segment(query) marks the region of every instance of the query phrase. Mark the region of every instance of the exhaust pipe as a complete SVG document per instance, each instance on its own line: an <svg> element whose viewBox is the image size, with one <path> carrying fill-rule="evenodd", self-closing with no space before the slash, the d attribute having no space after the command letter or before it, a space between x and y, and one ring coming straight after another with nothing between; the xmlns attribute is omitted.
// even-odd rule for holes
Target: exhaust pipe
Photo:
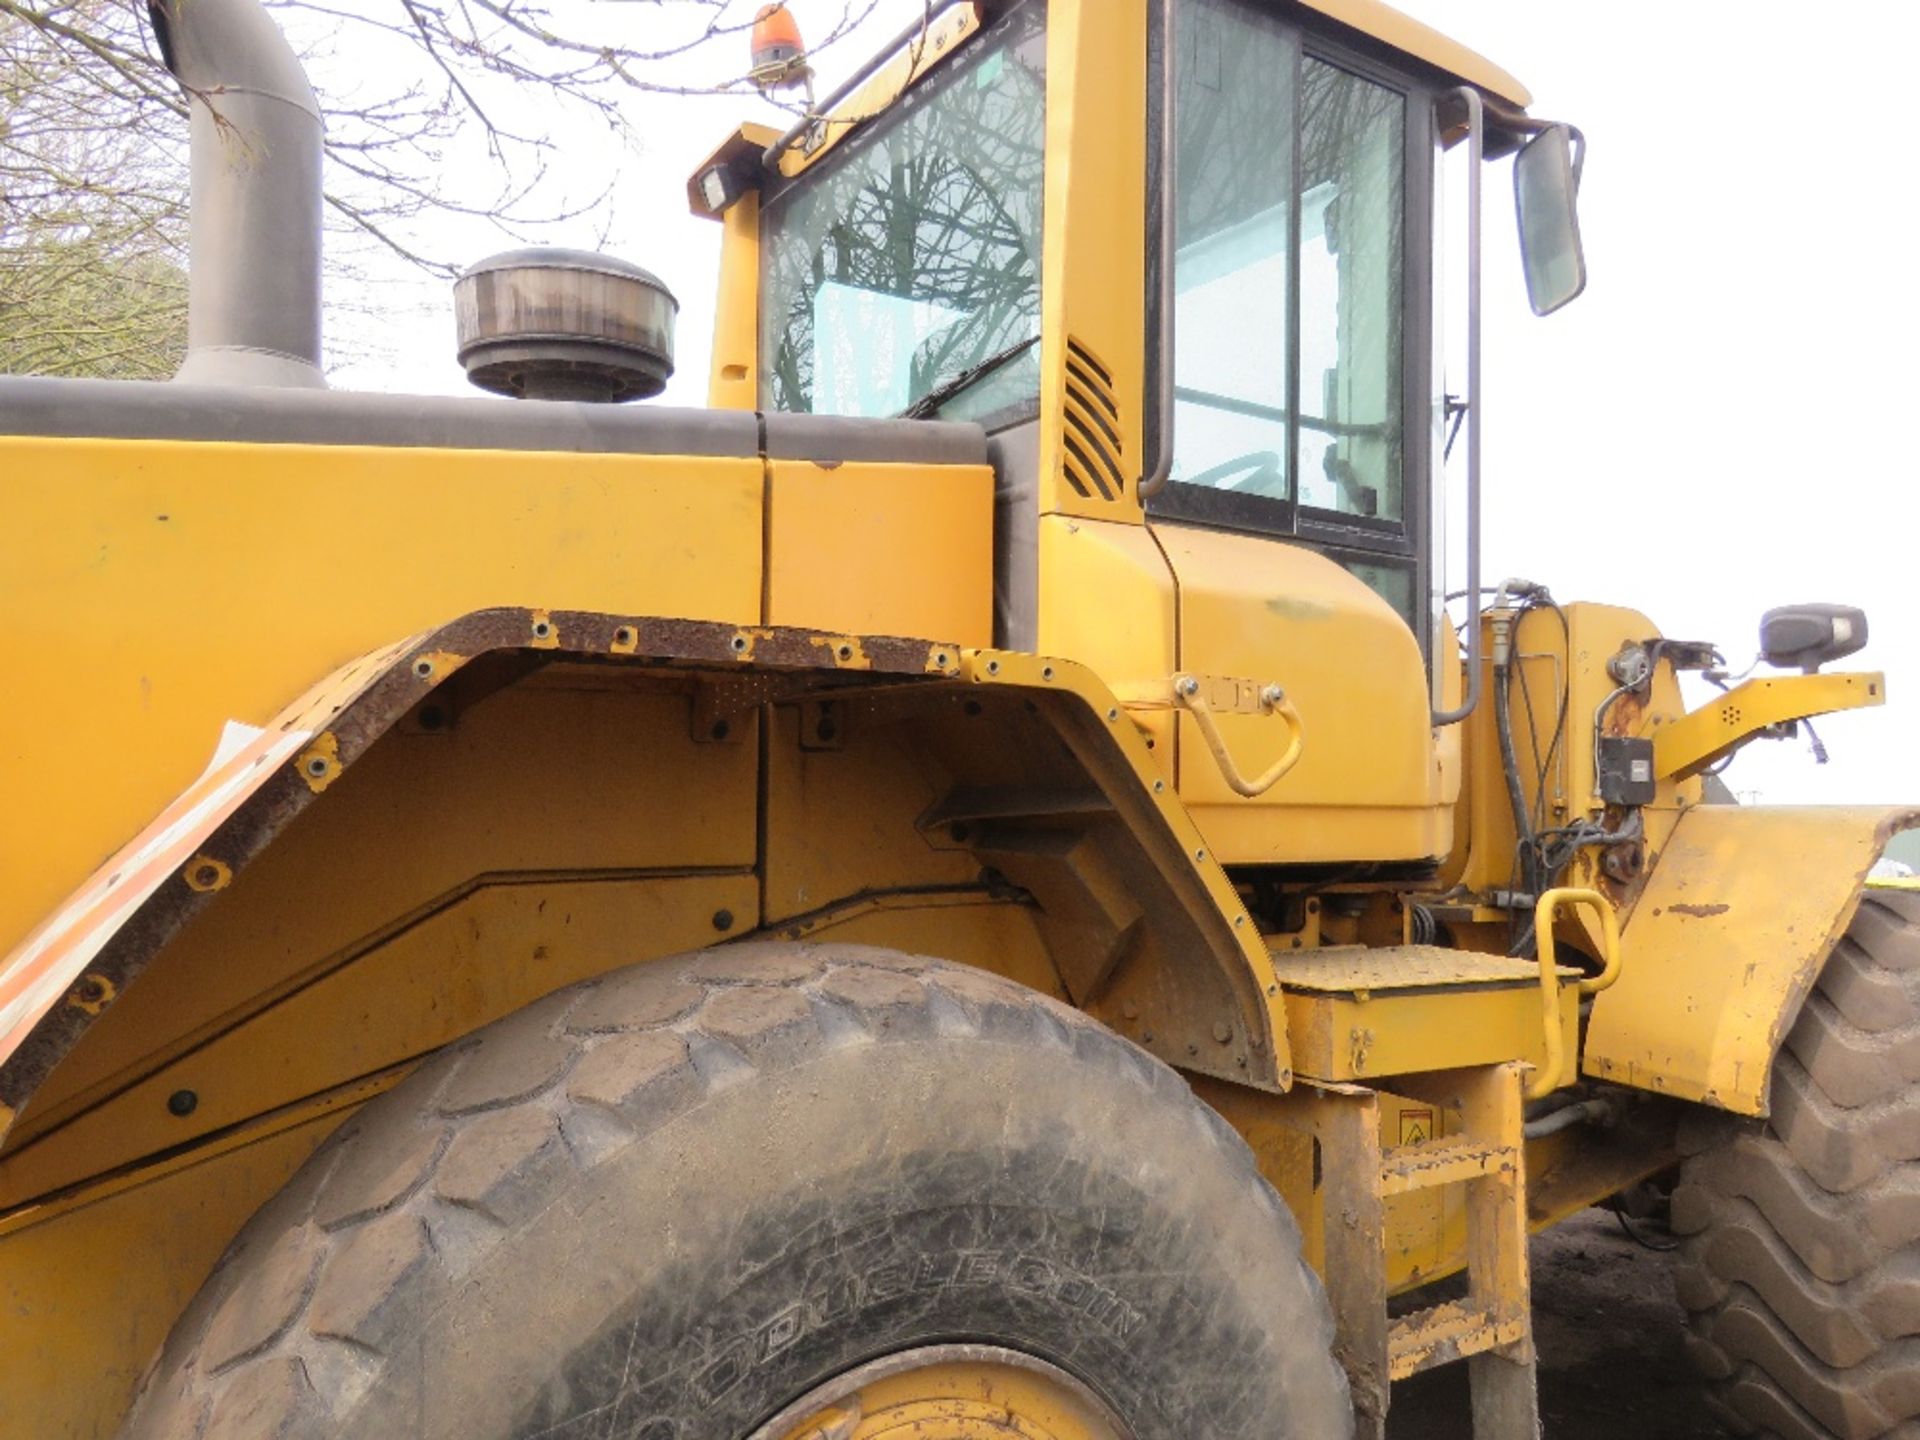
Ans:
<svg viewBox="0 0 1920 1440"><path fill-rule="evenodd" d="M231 385L322 387L320 302L322 123L318 105L294 52L258 0L148 0L148 10L165 63L187 94L191 117L191 190L188 351L177 381Z"/></svg>

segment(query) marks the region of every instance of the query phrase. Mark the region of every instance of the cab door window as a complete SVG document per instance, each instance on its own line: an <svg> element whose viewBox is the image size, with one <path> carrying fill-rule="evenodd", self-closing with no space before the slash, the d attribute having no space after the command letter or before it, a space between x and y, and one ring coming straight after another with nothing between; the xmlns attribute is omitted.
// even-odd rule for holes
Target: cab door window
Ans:
<svg viewBox="0 0 1920 1440"><path fill-rule="evenodd" d="M1301 504L1335 514L1398 521L1404 516L1402 393L1405 97L1329 64L1307 56L1302 63L1300 116L1301 216L1299 356L1302 392L1299 449Z"/></svg>

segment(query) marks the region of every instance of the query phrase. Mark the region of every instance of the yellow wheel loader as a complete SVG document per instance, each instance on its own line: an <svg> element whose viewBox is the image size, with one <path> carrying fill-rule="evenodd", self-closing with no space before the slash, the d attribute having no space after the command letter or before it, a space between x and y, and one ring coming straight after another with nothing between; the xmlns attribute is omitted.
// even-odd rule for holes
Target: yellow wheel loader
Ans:
<svg viewBox="0 0 1920 1440"><path fill-rule="evenodd" d="M494 399L339 393L320 369L319 107L256 0L156 0L154 16L194 122L191 352L173 383L0 379L0 1435L148 1440L384 1436L664 1440L1266 1440L1383 1435L1395 1381L1464 1361L1479 1440L1538 1434L1527 1234L1656 1177L1671 1177L1680 1292L1712 1397L1737 1433L1847 1440L1912 1435L1920 1415L1920 897L1862 882L1910 811L1716 804L1712 773L1746 742L1885 696L1880 675L1826 670L1867 638L1858 611L1798 605L1765 616L1759 677L1736 683L1713 643L1666 636L1640 611L1479 573L1481 505L1480 224L1511 184L1533 308L1554 311L1585 284L1574 205L1585 142L1497 67L1372 0L964 0L933 9L786 130L743 125L688 182L724 237L708 410L648 406L671 370L675 300L638 266L576 251L516 251L475 265L455 287L460 360ZM1448 575L1442 457L1454 423L1464 447L1467 573ZM812 84L796 26L776 12L755 65L769 86ZM1470 242L1440 255L1442 201ZM1722 686L1688 710L1687 672Z"/></svg>

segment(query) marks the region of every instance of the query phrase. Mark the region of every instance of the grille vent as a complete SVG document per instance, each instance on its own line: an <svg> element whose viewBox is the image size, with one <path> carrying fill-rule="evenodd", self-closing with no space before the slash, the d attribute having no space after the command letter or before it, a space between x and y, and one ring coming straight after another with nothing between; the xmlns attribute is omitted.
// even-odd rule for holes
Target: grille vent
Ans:
<svg viewBox="0 0 1920 1440"><path fill-rule="evenodd" d="M1068 337L1065 386L1064 473L1068 484L1083 497L1113 501L1125 495L1125 472L1121 464L1120 415L1110 370L1077 340Z"/></svg>

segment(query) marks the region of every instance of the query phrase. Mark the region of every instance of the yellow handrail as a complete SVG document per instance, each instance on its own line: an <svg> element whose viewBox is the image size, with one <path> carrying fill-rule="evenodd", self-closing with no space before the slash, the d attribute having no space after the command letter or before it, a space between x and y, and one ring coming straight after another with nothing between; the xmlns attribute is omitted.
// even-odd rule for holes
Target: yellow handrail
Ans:
<svg viewBox="0 0 1920 1440"><path fill-rule="evenodd" d="M1591 996L1617 982L1622 965L1617 921L1611 903L1596 890L1573 887L1556 887L1543 892L1536 901L1535 923L1546 1048L1545 1062L1527 1089L1527 1099L1540 1099L1557 1088L1564 1063L1564 1054L1559 1011L1559 980L1553 927L1556 914L1563 906L1585 905L1597 915L1602 933L1604 953L1601 974L1578 981L1578 993Z"/></svg>

